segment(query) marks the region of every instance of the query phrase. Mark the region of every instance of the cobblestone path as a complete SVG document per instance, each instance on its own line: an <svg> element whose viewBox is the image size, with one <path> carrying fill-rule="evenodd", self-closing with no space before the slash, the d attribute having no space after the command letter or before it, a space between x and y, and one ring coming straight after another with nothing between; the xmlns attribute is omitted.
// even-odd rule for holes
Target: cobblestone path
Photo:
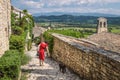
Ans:
<svg viewBox="0 0 120 80"><path fill-rule="evenodd" d="M37 48L33 43L32 48L30 51L26 52L26 54L32 57L31 61L27 64L23 66L22 65L22 70L24 70L28 72L28 76L27 74L28 80L80 80L78 76L75 74L71 72L67 69L67 72L64 74L59 71L58 63L52 59L46 57L44 66L39 66L39 60L37 56L36 55L36 48Z"/></svg>

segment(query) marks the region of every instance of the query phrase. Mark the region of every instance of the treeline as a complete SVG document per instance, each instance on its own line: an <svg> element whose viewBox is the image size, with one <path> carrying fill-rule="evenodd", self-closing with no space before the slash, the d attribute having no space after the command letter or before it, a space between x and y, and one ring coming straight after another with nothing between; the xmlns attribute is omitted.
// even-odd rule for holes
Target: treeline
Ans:
<svg viewBox="0 0 120 80"><path fill-rule="evenodd" d="M34 17L35 22L68 22L75 23L88 24L96 24L97 22L97 18L99 17L91 16L78 16L68 15L64 15L56 16L53 15L49 16L42 16ZM120 25L120 17L104 17L107 18L108 22L108 24L109 24L112 25L110 24L115 25Z"/></svg>

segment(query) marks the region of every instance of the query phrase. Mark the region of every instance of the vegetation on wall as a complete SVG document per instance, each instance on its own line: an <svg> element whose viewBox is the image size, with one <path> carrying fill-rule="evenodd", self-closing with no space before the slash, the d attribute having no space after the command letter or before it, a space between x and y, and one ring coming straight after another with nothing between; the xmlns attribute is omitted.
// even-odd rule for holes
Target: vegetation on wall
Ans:
<svg viewBox="0 0 120 80"><path fill-rule="evenodd" d="M84 34L82 32L71 30L53 30L49 31L52 32L62 34L68 36L70 36L78 38L84 37Z"/></svg>
<svg viewBox="0 0 120 80"><path fill-rule="evenodd" d="M35 45L38 46L41 41L40 36L36 37L35 36L34 41Z"/></svg>
<svg viewBox="0 0 120 80"><path fill-rule="evenodd" d="M19 35L23 34L24 31L21 27L17 26L12 26L12 34L15 35Z"/></svg>
<svg viewBox="0 0 120 80"><path fill-rule="evenodd" d="M25 44L29 45L28 46L29 51L30 50L32 41L31 39L26 39L28 33L28 31L30 35L28 36L32 37L32 29L34 25L34 22L32 16L27 13L27 10L25 10L25 13L23 10L24 16L20 18L19 19L18 15L12 12L11 13L11 28L12 33L10 37L10 50L5 52L5 53L0 59L0 80L18 80L19 75L20 71L20 66L26 64L30 59L30 57L29 57L24 54L25 48Z"/></svg>
<svg viewBox="0 0 120 80"><path fill-rule="evenodd" d="M49 31L45 31L47 32L44 32L43 36L46 42L47 40L48 44L50 53L51 55L53 51L53 37Z"/></svg>
<svg viewBox="0 0 120 80"><path fill-rule="evenodd" d="M18 46L22 46L21 45L23 46L23 50L24 52L24 47L26 42L28 46L28 50L30 50L31 46L32 40L28 39L26 41L26 38L29 31L30 34L29 35L32 39L32 29L34 25L34 21L32 16L28 14L27 10L23 10L24 16L19 18L18 19L18 15L12 12L11 15L11 23L12 27L11 25L12 29L12 33L10 41L10 49L18 49L19 50ZM22 38L22 42L21 40Z"/></svg>

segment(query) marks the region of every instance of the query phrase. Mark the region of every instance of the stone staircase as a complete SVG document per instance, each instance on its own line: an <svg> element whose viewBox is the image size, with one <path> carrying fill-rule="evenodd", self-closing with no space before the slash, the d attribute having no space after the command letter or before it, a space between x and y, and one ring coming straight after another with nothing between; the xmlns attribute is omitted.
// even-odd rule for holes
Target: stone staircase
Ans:
<svg viewBox="0 0 120 80"><path fill-rule="evenodd" d="M36 52L37 47L33 44L32 49L29 51L25 53L30 56L31 56L32 59L31 60L29 63L21 67L22 71L24 72L28 72L27 76L27 80L82 80L78 77L80 76L78 76L72 72L71 72L68 68L66 73L64 73L64 74L59 71L59 67L58 64L59 66L58 62L54 61L53 59L49 58L46 57L45 61L44 66L40 66L39 64L39 60L37 55L36 57L37 50Z"/></svg>
<svg viewBox="0 0 120 80"><path fill-rule="evenodd" d="M64 72L64 74L59 71L59 66L57 65L59 65L57 61L55 61L51 58L46 57L45 60L44 66L40 66L39 64L39 60L37 55L36 57L37 49L37 48L33 42L32 44L32 48L31 50L26 52L26 54L30 56L32 58L30 62L27 64L21 67L21 68L23 72L27 72L28 73L27 76L27 80L81 80L78 75L75 74L68 69L67 70L65 74ZM34 37L35 37L39 36L42 32L46 31L46 29L39 27L35 26L33 30Z"/></svg>

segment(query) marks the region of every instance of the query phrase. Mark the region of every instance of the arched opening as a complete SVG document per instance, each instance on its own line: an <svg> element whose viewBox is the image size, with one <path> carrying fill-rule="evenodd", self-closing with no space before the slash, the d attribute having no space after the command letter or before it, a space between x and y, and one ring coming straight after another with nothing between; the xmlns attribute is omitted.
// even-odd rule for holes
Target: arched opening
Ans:
<svg viewBox="0 0 120 80"><path fill-rule="evenodd" d="M102 22L100 22L100 27L102 27Z"/></svg>
<svg viewBox="0 0 120 80"><path fill-rule="evenodd" d="M104 27L106 27L106 22L104 22Z"/></svg>

